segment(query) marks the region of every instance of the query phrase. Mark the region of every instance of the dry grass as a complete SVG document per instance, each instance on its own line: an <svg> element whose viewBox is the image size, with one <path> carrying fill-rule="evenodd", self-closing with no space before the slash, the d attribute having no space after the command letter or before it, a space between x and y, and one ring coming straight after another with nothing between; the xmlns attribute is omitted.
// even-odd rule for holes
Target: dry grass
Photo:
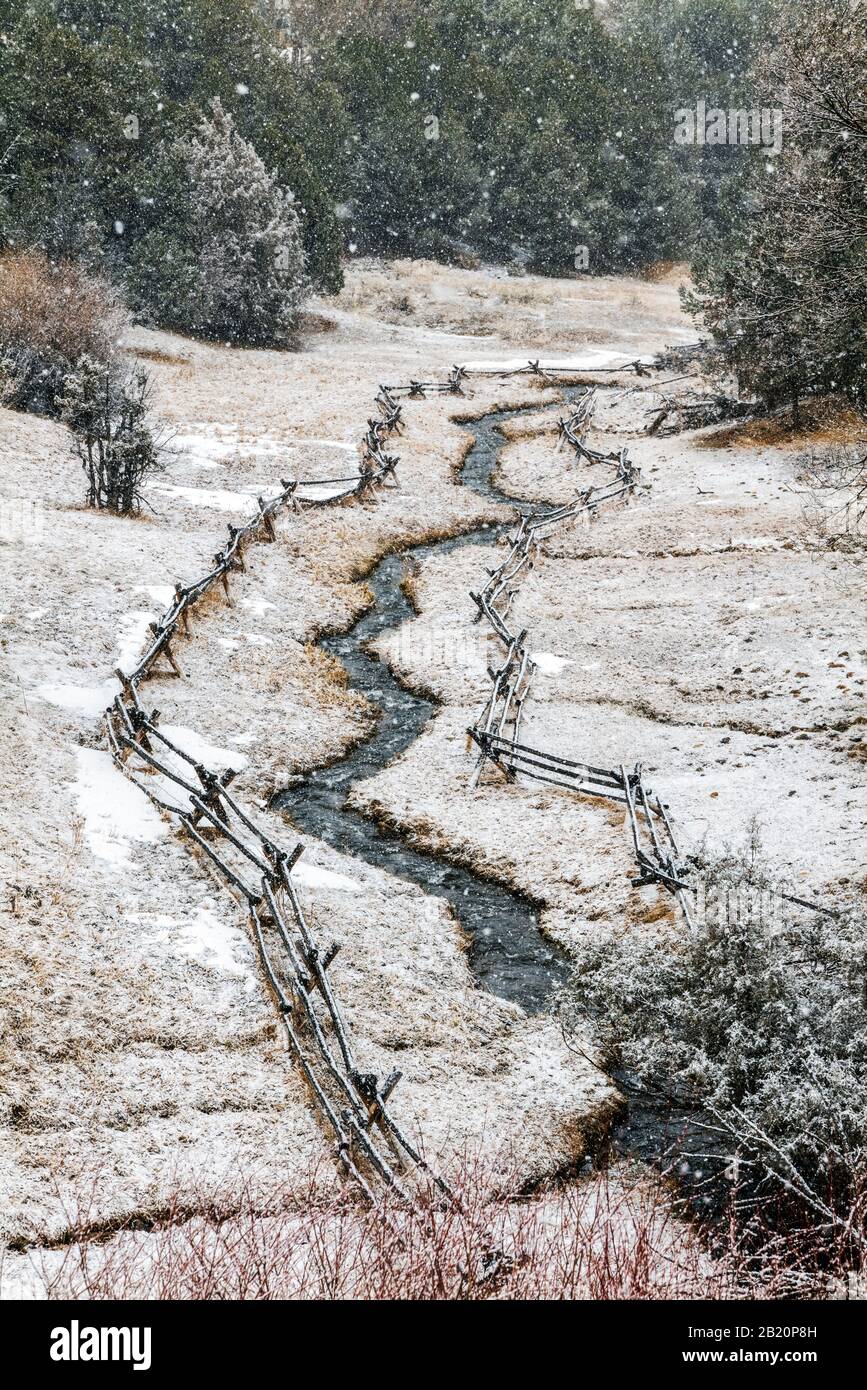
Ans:
<svg viewBox="0 0 867 1390"><path fill-rule="evenodd" d="M690 283L690 269L688 263L673 261L661 261L648 266L641 274L641 278L651 283L674 285L678 287Z"/></svg>
<svg viewBox="0 0 867 1390"><path fill-rule="evenodd" d="M499 433L508 441L512 441L532 439L549 439L556 443L558 420L554 414L550 414L546 417L542 416L534 417L526 416L504 421L498 428Z"/></svg>
<svg viewBox="0 0 867 1390"><path fill-rule="evenodd" d="M38 352L52 352L73 364L83 353L104 361L114 354L126 321L116 295L107 282L88 274L80 267L68 262L52 262L42 253L29 251L6 254L0 261L0 345L7 350L22 347Z"/></svg>
<svg viewBox="0 0 867 1390"><path fill-rule="evenodd" d="M51 1238L34 1229L0 1260L0 1282L6 1291L25 1285L30 1295L50 1299L465 1301L826 1299L857 1295L865 1280L849 1239L827 1231L781 1228L770 1206L750 1207L736 1188L713 1225L702 1231L686 1218L676 1188L624 1163L589 1176L528 1191L517 1181L518 1165L498 1164L498 1179L481 1161L462 1159L449 1174L453 1203L431 1188L417 1191L412 1204L384 1194L370 1207L315 1167L293 1188L255 1189L249 1178L196 1188L173 1186L170 1198L121 1218L97 1218L99 1174L64 1204L65 1228Z"/></svg>
<svg viewBox="0 0 867 1390"><path fill-rule="evenodd" d="M634 916L635 921L642 924L651 924L663 920L673 925L677 922L677 915L669 902L661 900L655 903L641 903L635 911Z"/></svg>
<svg viewBox="0 0 867 1390"><path fill-rule="evenodd" d="M183 366L189 365L189 358L155 348L139 347L134 350L127 350L128 355L138 360L144 360L163 364Z"/></svg>
<svg viewBox="0 0 867 1390"><path fill-rule="evenodd" d="M308 310L301 313L297 331L300 336L329 334L335 332L336 328L335 320L328 315Z"/></svg>
<svg viewBox="0 0 867 1390"><path fill-rule="evenodd" d="M304 646L304 655L306 666L305 681L309 683L310 693L316 705L326 707L344 707L347 702L348 672L341 662L311 642ZM355 694L360 709L364 708L367 702Z"/></svg>
<svg viewBox="0 0 867 1390"><path fill-rule="evenodd" d="M340 308L372 316L383 322L481 338L497 338L501 343L532 347L573 349L585 342L598 346L623 338L623 307L628 305L630 326L637 333L659 333L660 311L673 327L682 327L683 320L676 292L680 279L673 267L655 280L577 276L556 280L541 276L497 274L496 278L481 269L442 266L426 260L385 262L362 257L348 265L344 290L332 301Z"/></svg>
<svg viewBox="0 0 867 1390"><path fill-rule="evenodd" d="M806 443L854 443L865 436L865 419L846 402L836 397L828 397L804 403L801 408L801 423L797 428L794 423L791 409L758 419L749 420L694 437L694 447L714 449L725 447L760 448L791 445L802 446Z"/></svg>

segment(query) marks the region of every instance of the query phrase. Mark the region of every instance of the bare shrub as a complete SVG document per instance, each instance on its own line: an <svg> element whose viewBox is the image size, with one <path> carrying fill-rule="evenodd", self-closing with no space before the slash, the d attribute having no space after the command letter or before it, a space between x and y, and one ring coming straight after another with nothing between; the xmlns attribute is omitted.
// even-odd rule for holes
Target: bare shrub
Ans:
<svg viewBox="0 0 867 1390"><path fill-rule="evenodd" d="M867 440L854 445L836 443L804 451L797 460L797 477L805 489L804 519L810 535L817 536L836 549L849 550L863 548L867 542Z"/></svg>
<svg viewBox="0 0 867 1390"><path fill-rule="evenodd" d="M674 1217L670 1194L633 1174L604 1175L525 1198L493 1185L485 1165L466 1162L451 1179L458 1203L446 1206L436 1191L422 1191L412 1207L385 1194L371 1207L361 1207L350 1192L324 1194L316 1174L292 1193L255 1194L244 1182L219 1192L189 1192L166 1205L147 1230L140 1218L127 1229L110 1230L90 1221L86 1202L69 1213L62 1244L28 1257L43 1291L50 1298L211 1300L238 1299L487 1300L724 1298L744 1289L732 1265L711 1261L689 1227Z"/></svg>
<svg viewBox="0 0 867 1390"><path fill-rule="evenodd" d="M68 262L52 262L43 252L12 252L0 258L0 399L11 408L57 415L66 377L83 354L105 365L113 361L126 320L120 301L109 283Z"/></svg>
<svg viewBox="0 0 867 1390"><path fill-rule="evenodd" d="M73 431L75 451L87 476L87 504L123 515L139 510L142 502L141 486L149 474L161 471L165 465L165 436L156 437L149 426L150 382L145 370L139 367L124 376L88 357L83 357L66 378L64 394L59 403L64 418Z"/></svg>

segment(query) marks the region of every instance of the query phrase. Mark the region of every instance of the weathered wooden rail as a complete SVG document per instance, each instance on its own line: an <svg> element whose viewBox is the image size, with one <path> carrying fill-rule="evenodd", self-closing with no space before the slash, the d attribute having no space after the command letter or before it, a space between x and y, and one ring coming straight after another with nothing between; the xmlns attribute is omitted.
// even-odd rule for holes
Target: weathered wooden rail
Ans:
<svg viewBox="0 0 867 1390"><path fill-rule="evenodd" d="M559 756L519 741L519 726L535 665L526 645L527 631L513 632L509 626L509 615L519 577L533 566L545 539L580 518L591 520L600 508L617 501L625 503L641 489L640 470L630 461L626 448L605 454L588 446L585 433L594 412L596 390L588 390L559 424L558 449L569 444L578 458L612 469L614 476L604 483L585 490L572 503L523 517L514 535L509 538L506 558L490 573L484 588L470 595L478 611L475 620L487 619L506 651L502 667L489 669L492 689L479 717L467 733L480 751L470 783L476 786L488 766L513 782L518 775L585 795L620 801L627 810L639 872L635 886L658 882L677 898L689 928L693 927L688 896L696 890L684 880L689 868L680 853L667 807L644 784L640 764L632 771L605 768Z"/></svg>
<svg viewBox="0 0 867 1390"><path fill-rule="evenodd" d="M209 768L162 732L158 711L143 704L143 688L163 663L179 675L178 643L190 635L193 610L214 592L232 605L231 582L246 569L246 553L254 544L274 542L279 515L375 497L378 489L394 483L397 458L384 450L388 439L403 429L401 398L422 399L430 395L461 394L473 371L456 365L444 381L417 381L380 387L375 399L380 418L371 419L361 442L359 472L340 479L283 480L272 498L259 497L256 513L244 526L230 526L228 539L206 574L188 585L178 585L170 608L153 626L147 648L132 673L116 672L122 688L106 714L108 744L116 764L185 835L195 855L205 860L244 909L266 981L279 1010L288 1044L331 1139L337 1161L371 1200L378 1182L412 1200L412 1174L432 1182L445 1200L456 1200L393 1115L389 1102L401 1075L399 1071L382 1078L361 1068L329 971L340 944L322 945L303 910L292 874L304 846L287 849L276 842L231 789L234 772ZM507 624L517 581L533 563L544 540L561 528L615 500L628 501L642 484L626 450L605 455L588 448L583 431L592 414L594 395L590 390L560 425L560 440L589 462L611 467L614 477L583 492L572 503L520 519L505 559L474 598L480 617L488 620L506 649L502 667L491 671L492 692L471 733L481 753L476 777L486 765L497 768L510 780L521 774L587 795L612 797L627 807L640 871L636 883L660 882L679 897L689 921L683 865L665 805L644 786L640 766L630 773L573 762L520 742L522 712L535 669L523 631L513 633ZM551 375L532 360L527 366L485 376ZM305 497L302 490L326 486L328 497ZM645 364L631 363L636 372L646 373Z"/></svg>

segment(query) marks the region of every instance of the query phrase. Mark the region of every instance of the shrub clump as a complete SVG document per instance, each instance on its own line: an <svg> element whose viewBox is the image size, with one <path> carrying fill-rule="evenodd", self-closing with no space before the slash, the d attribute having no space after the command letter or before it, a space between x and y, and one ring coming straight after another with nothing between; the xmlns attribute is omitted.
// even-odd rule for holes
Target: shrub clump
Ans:
<svg viewBox="0 0 867 1390"><path fill-rule="evenodd" d="M856 446L837 443L807 449L797 458L796 471L804 493L804 518L810 538L818 536L831 548L850 551L863 550L867 541L867 440L861 440Z"/></svg>
<svg viewBox="0 0 867 1390"><path fill-rule="evenodd" d="M724 1139L757 1193L782 1194L830 1222L849 1222L862 1196L867 1150L867 926L855 911L830 916L798 907L780 898L755 846L746 854L732 854L705 867L695 936L627 937L591 942L564 993L562 1008L567 1026L576 1028L590 1015L599 1031L607 1057L653 1087L661 1087L680 1104L691 1105Z"/></svg>
<svg viewBox="0 0 867 1390"><path fill-rule="evenodd" d="M54 416L61 414L60 400L65 395L67 378L83 355L107 367L114 361L126 320L118 295L106 281L71 262L50 260L43 252L12 252L0 258L0 401L11 408Z"/></svg>
<svg viewBox="0 0 867 1390"><path fill-rule="evenodd" d="M142 503L141 486L146 476L164 469L163 439L156 437L149 424L150 386L148 375L141 367L121 375L85 355L66 379L66 392L61 402L63 417L73 431L74 448L87 477L87 504L95 508L126 514L139 511Z"/></svg>

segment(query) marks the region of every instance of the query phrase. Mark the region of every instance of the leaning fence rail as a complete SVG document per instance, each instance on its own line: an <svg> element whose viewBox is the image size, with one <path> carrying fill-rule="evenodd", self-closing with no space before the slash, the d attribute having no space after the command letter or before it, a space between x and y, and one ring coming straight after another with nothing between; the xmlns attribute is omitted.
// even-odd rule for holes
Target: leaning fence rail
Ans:
<svg viewBox="0 0 867 1390"><path fill-rule="evenodd" d="M303 910L292 872L304 848L300 843L288 852L261 825L231 788L235 772L209 768L161 730L158 710L146 710L141 691L163 661L178 676L177 640L190 635L192 611L214 590L232 605L231 579L246 568L245 553L252 544L276 541L278 515L377 497L377 489L394 484L398 458L385 451L386 442L404 428L400 400L461 393L470 376L548 376L550 370L576 375L573 369L548 369L533 361L519 368L488 374L455 365L445 380L380 386L375 399L380 418L369 420L361 442L359 473L333 479L285 480L271 498L258 497L256 513L242 526L229 526L228 539L207 573L187 586L178 585L168 611L152 626L147 648L132 672L116 671L122 687L106 714L108 744L115 763L163 813L168 814L244 909L263 973L283 1021L287 1042L331 1140L336 1160L370 1200L378 1183L412 1201L411 1175L423 1175L448 1202L457 1200L395 1118L388 1103L402 1076L396 1069L383 1079L360 1067L348 1024L329 973L340 944L322 945ZM571 503L521 517L508 541L507 555L474 598L478 621L487 620L504 647L502 665L489 669L491 691L470 733L479 751L473 782L490 766L513 782L520 775L584 795L611 798L626 807L639 872L634 884L660 883L676 897L691 928L689 866L680 853L667 805L647 785L640 765L609 769L565 758L521 741L521 724L535 669L525 630L512 631L509 615L519 582L555 532L615 501L627 504L644 486L627 450L604 454L587 446L586 432L595 405L595 390L586 390L560 425L558 448L568 444L579 457L612 470L607 481L582 491ZM328 497L304 496L304 492L328 486ZM643 375L647 364L636 361L625 366Z"/></svg>
<svg viewBox="0 0 867 1390"><path fill-rule="evenodd" d="M445 380L380 386L375 399L380 418L370 419L361 442L358 474L326 479L285 479L271 498L258 497L256 513L242 526L229 525L227 542L214 556L209 572L187 585L177 585L169 609L152 625L147 647L132 672L115 671L122 687L106 714L107 739L114 762L186 836L194 853L204 859L244 909L266 982L279 1009L288 1044L331 1139L337 1161L371 1200L377 1181L410 1200L407 1171L423 1174L447 1200L455 1201L444 1178L434 1172L392 1113L388 1102L402 1076L396 1069L383 1079L359 1066L346 1020L328 973L340 945L322 946L305 916L291 872L304 848L299 843L289 852L272 838L230 788L235 772L209 768L162 732L158 711L145 709L142 689L163 663L173 675L180 676L177 642L191 633L191 615L213 591L233 606L231 580L246 569L246 552L251 545L276 541L278 515L376 497L378 488L394 483L398 458L385 450L387 440L403 431L401 399L425 399L428 395L461 394L470 375L549 376L549 370L530 360L525 366L496 373L478 373L456 364ZM492 575L476 601L508 648L476 736L486 758L514 777L516 769L585 792L615 791L602 769L578 766L518 743L522 711L535 668L524 643L526 633L511 634L506 623L514 584L544 539L560 525L638 487L638 474L625 452L607 457L590 452L577 432L593 411L591 392L561 425L562 438L594 461L615 463L614 481L581 495L573 504L523 519L507 560ZM324 486L330 490L326 497L304 495Z"/></svg>

